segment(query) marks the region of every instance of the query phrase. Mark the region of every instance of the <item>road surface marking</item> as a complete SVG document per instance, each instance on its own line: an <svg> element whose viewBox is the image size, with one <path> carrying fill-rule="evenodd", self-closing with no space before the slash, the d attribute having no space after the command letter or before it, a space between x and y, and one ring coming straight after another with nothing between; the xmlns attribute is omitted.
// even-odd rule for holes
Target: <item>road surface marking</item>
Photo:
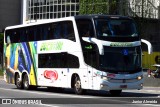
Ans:
<svg viewBox="0 0 160 107"><path fill-rule="evenodd" d="M71 95L62 94L64 95L56 93L51 93L37 92L33 92L25 90L18 90L12 89L0 88L1 90L8 91L21 92L26 93L24 94L28 93L42 95L46 95L51 96L55 95L60 96L66 98L66 97L79 98L94 98L91 96L87 96L73 95L75 94Z"/></svg>
<svg viewBox="0 0 160 107"><path fill-rule="evenodd" d="M60 107L58 106L51 105L45 104L40 104L40 106L44 106L51 107Z"/></svg>
<svg viewBox="0 0 160 107"><path fill-rule="evenodd" d="M142 104L143 106L147 106L146 105L148 106L159 107L160 107L160 104Z"/></svg>

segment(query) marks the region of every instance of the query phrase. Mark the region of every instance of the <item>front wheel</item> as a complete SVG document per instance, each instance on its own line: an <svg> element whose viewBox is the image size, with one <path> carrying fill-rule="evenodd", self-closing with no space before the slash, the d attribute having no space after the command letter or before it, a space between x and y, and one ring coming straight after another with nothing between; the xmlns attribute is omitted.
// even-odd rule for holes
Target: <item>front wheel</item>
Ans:
<svg viewBox="0 0 160 107"><path fill-rule="evenodd" d="M119 96L121 94L122 90L111 90L109 91L111 95L115 96Z"/></svg>
<svg viewBox="0 0 160 107"><path fill-rule="evenodd" d="M84 91L81 87L81 82L79 77L77 76L74 81L74 90L76 94L80 95L84 93Z"/></svg>

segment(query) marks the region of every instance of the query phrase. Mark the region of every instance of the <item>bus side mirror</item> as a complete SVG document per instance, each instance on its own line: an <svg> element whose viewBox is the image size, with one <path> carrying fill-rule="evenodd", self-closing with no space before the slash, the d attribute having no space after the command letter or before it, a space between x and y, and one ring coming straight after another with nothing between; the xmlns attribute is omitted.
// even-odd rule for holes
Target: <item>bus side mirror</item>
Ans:
<svg viewBox="0 0 160 107"><path fill-rule="evenodd" d="M145 43L148 47L148 54L150 54L154 51L153 50L152 46L150 42L144 39L141 39L141 42Z"/></svg>

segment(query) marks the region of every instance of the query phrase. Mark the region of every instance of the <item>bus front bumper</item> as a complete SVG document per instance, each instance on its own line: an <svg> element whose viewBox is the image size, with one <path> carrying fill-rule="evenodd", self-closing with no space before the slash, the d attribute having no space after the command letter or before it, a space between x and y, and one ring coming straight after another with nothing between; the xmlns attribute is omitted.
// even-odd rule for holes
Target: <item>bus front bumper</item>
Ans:
<svg viewBox="0 0 160 107"><path fill-rule="evenodd" d="M104 91L113 90L121 90L134 89L138 89L139 90L143 88L143 80L140 80L136 82L126 83L116 83L105 81L101 82L100 85L100 90L106 90Z"/></svg>

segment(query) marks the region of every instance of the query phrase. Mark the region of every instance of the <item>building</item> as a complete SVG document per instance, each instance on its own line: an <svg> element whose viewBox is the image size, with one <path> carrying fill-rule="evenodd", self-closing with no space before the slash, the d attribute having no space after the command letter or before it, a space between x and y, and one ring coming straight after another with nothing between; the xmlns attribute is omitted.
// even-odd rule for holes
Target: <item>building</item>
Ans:
<svg viewBox="0 0 160 107"><path fill-rule="evenodd" d="M23 16L25 16L24 18L24 22L27 21L43 19L48 19L64 17L70 16L77 15L79 14L80 6L81 3L85 4L82 6L92 6L92 7L96 5L96 3L99 4L103 5L108 3L112 5L113 0L108 0L104 1L101 3L98 2L93 0L53 0L23 0L24 2L23 6L25 11L24 10ZM116 9L116 14L126 15L136 17L151 18L155 19L160 18L160 0L115 0L113 1L116 1L117 6ZM112 10L112 9L110 5L106 5L105 8L106 9L111 8L110 10ZM103 6L99 7L102 8L103 8ZM93 12L94 15L94 9L92 12ZM109 13L112 14L114 13ZM90 11L89 9L88 11Z"/></svg>
<svg viewBox="0 0 160 107"><path fill-rule="evenodd" d="M109 11L110 13L108 14L115 14L126 15L136 17L151 18L155 19L160 18L160 0L106 0L105 2L99 3L99 1L89 0L0 0L0 32L1 30L8 26L31 22L34 22L38 20L49 19L64 17L76 15L80 14L79 13L81 5L82 6L95 6L96 8L100 8L105 10L110 9ZM116 8L114 5L114 9L111 7L112 3L112 1L116 1ZM96 6L96 2L100 6L98 7ZM87 9L85 11L89 11L92 9ZM92 11L93 15L94 13L94 8ZM104 5L105 3L105 6L101 6ZM115 9L115 11L111 11L114 10Z"/></svg>
<svg viewBox="0 0 160 107"><path fill-rule="evenodd" d="M22 11L22 0L0 0L0 32L2 32L5 27L13 25L21 24L22 22L22 18L21 13L22 13L21 9Z"/></svg>
<svg viewBox="0 0 160 107"><path fill-rule="evenodd" d="M128 0L128 2L130 9L128 9L133 16L136 16L146 18L151 18L155 19L159 18L160 20L160 0Z"/></svg>
<svg viewBox="0 0 160 107"><path fill-rule="evenodd" d="M64 17L78 15L79 13L79 0L23 0L24 2L23 1L23 6L24 10L25 10L23 14L24 18L23 22L35 20L35 21L37 20L48 19Z"/></svg>

